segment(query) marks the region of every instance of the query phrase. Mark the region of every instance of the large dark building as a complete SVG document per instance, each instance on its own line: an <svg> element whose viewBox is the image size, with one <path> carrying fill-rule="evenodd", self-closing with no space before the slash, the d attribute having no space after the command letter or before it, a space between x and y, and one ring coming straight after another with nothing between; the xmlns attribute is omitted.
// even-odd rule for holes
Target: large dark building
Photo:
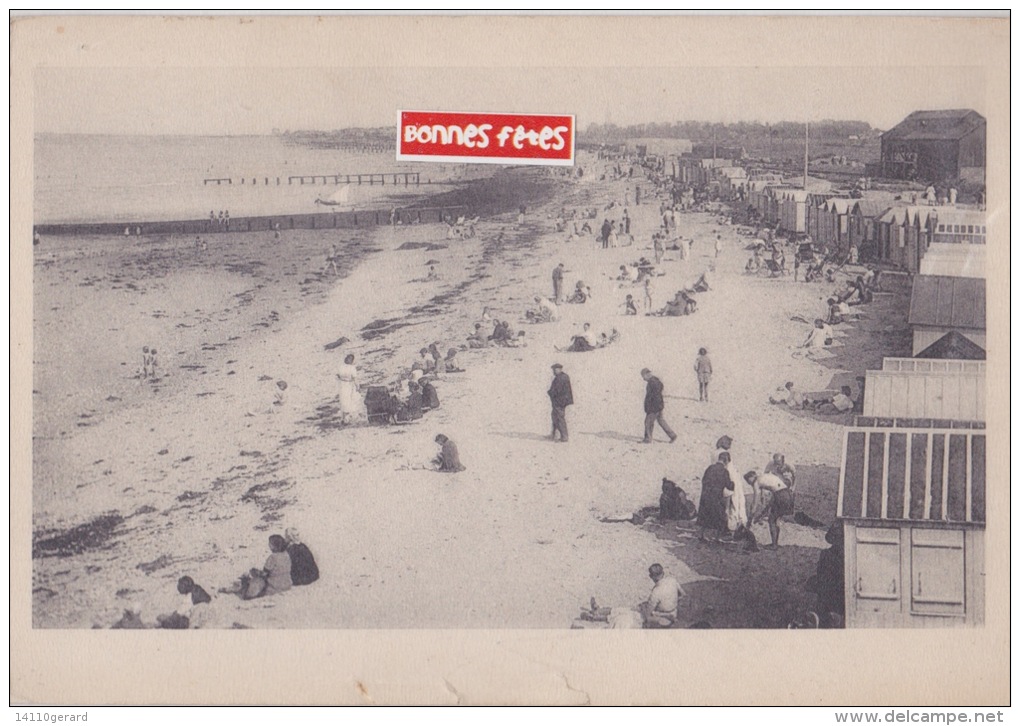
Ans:
<svg viewBox="0 0 1020 726"><path fill-rule="evenodd" d="M916 111L894 128L884 133L881 138L881 176L937 183L960 179L979 184L984 184L986 157L986 119L973 110L958 109L954 110Z"/></svg>

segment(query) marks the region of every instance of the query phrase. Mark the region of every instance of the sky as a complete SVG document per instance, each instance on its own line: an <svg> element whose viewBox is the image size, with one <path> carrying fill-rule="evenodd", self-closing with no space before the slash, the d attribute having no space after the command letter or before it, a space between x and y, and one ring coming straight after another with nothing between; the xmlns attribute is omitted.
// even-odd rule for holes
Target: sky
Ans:
<svg viewBox="0 0 1020 726"><path fill-rule="evenodd" d="M34 111L36 132L126 134L265 134L273 131L395 125L398 110L490 111L574 114L581 131L593 122L619 124L685 121L734 122L816 121L826 119L866 121L878 129L889 129L915 109L971 108L985 114L985 78L980 68L885 67L749 68L688 67L680 68L328 68L310 68L37 68L34 77Z"/></svg>

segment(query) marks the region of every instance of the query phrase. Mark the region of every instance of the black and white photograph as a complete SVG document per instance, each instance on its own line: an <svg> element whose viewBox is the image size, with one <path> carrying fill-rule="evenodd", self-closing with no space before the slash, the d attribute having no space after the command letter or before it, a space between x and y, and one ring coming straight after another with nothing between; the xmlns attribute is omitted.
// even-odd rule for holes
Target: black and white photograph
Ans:
<svg viewBox="0 0 1020 726"><path fill-rule="evenodd" d="M26 638L115 638L116 648L173 647L207 636L221 649L279 642L279 630L309 640L353 637L376 654L419 632L491 633L588 648L611 642L718 662L711 691L632 696L637 703L759 704L763 685L741 684L739 661L797 648L852 651L845 671L818 677L831 688L885 648L883 633L940 648L991 642L1008 600L1008 552L993 551L1009 537L1007 409L1000 392L1008 391L1008 176L988 165L1008 153L1008 19L798 18L428 18L407 18L26 18L12 24L12 105L29 92L12 118L12 278L22 275L24 316L13 323L12 410L25 403L13 431L12 530L24 534L11 559L28 615ZM573 118L569 164L489 163L401 155L400 112L550 114ZM582 703L580 677L475 697L519 703ZM461 701L456 677L436 696L392 689L383 703ZM868 693L774 696L785 705L868 700ZM359 703L354 679L324 700ZM940 694L901 685L912 698L937 701ZM961 38L944 56L936 38ZM100 635L128 628L162 633Z"/></svg>

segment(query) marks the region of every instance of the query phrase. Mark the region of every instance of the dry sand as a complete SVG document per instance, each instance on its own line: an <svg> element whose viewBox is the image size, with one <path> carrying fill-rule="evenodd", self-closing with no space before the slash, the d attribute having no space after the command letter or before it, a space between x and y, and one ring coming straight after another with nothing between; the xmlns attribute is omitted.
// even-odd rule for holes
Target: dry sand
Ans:
<svg viewBox="0 0 1020 726"><path fill-rule="evenodd" d="M843 416L825 419L767 404L768 393L788 379L807 391L829 389L833 376L875 365L883 355L903 354L907 343L903 294L880 296L863 323L840 326L835 356L815 362L796 350L808 327L789 318L821 315L830 286L744 277L745 239L707 213L678 214L678 233L695 238L693 261L669 251L654 286L655 307L709 267L717 228L724 247L697 315L683 318L624 317L624 290L612 278L621 264L647 254L660 214L649 183L641 181L644 205L630 208L636 245L603 251L590 238L568 241L552 227L558 209L621 202L629 182L594 182L591 163L582 182L561 181L543 204L531 204L522 230L510 213L483 219L473 240L449 240L440 225L385 228L343 239L346 261L341 279L319 276L331 238L329 232L219 235L201 253L190 239L46 239L36 250L34 336L34 624L38 627L108 627L128 602L138 602L147 623L176 604L175 579L187 573L211 592L267 559L267 535L296 526L320 563L321 581L281 596L246 602L223 594L214 600L215 625L272 628L566 628L592 595L603 605L634 605L648 593L647 565L659 561L686 586L683 623L707 619L716 627L778 627L813 599L802 589L824 544L824 531L786 522L780 551L745 554L735 545L702 545L688 526L600 522L601 518L656 504L663 475L677 481L696 502L715 439L729 433L739 470L762 467L777 450L798 468L798 508L827 524L834 516ZM458 356L465 373L445 375L436 386L443 406L415 424L396 427L338 426L335 371L347 352L355 353L364 382L391 382L433 340L444 350L461 345L486 305L527 332L527 348L468 350ZM563 306L560 322L533 326L519 322L535 294L551 295L551 269L564 261L568 288L582 278L594 291L589 304ZM641 445L645 366L665 382L666 417L680 436L676 444ZM567 410L572 440L565 445L548 442L550 364L559 361L572 379L576 404ZM584 323L622 333L618 344L590 353L556 353ZM452 476L419 469L436 453L433 436L442 431L458 443L467 471ZM710 403L699 403L693 365L698 347L708 347L715 369ZM136 379L143 344L158 347L164 378L155 384ZM394 323L366 341L361 331L376 320ZM422 282L429 259L438 261L440 281ZM280 378L288 383L283 407L271 404ZM41 546L53 536L67 536L62 553ZM351 342L326 351L342 335ZM400 250L408 242L434 245Z"/></svg>

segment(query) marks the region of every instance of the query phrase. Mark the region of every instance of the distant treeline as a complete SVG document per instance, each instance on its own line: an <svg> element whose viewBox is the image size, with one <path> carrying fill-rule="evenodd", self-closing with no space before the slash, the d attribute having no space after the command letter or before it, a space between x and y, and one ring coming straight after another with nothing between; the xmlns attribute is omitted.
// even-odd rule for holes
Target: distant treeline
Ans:
<svg viewBox="0 0 1020 726"><path fill-rule="evenodd" d="M637 124L623 127L612 124L590 124L584 131L579 133L579 141L585 143L617 144L633 138L672 138L685 139L701 143L714 141L719 144L745 144L752 139L766 139L771 135L773 140L803 138L805 125L801 122L782 122L771 124L752 122L722 123L692 122ZM810 124L810 136L815 139L847 140L852 135L862 139L878 135L878 131L865 122L826 120Z"/></svg>
<svg viewBox="0 0 1020 726"><path fill-rule="evenodd" d="M382 147L395 148L395 129L391 127L379 127L377 128L354 128L325 131L306 130L298 131L287 131L277 134L285 140L291 143L320 148L369 147Z"/></svg>

